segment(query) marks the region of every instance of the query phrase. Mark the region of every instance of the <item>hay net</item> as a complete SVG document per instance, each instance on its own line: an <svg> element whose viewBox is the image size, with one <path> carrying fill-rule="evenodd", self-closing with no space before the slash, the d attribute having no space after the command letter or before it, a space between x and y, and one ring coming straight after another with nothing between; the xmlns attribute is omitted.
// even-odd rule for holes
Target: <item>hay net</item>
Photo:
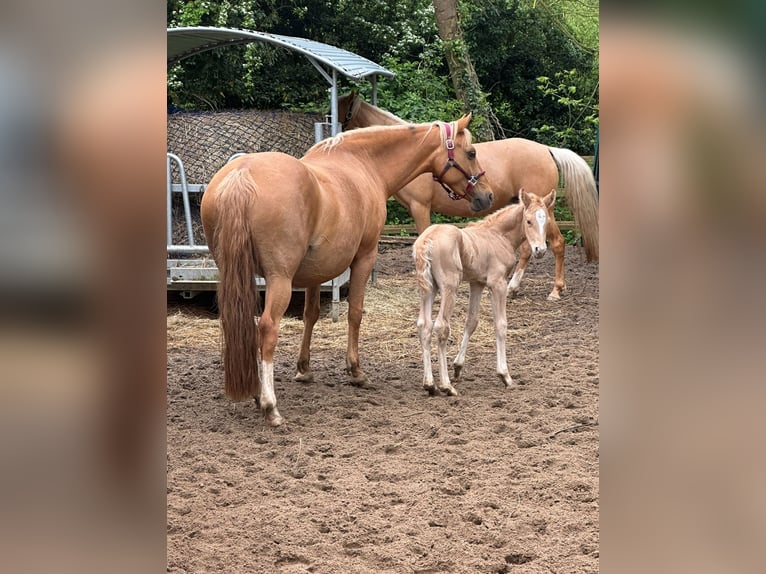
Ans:
<svg viewBox="0 0 766 574"><path fill-rule="evenodd" d="M301 158L314 143L314 122L324 122L324 115L281 111L242 110L218 112L186 112L169 114L167 121L167 151L178 156L183 163L187 184L207 184L216 172L223 167L234 153L252 153L268 151L277 151ZM181 194L174 192L172 200L172 232L174 244L187 244L184 213ZM199 214L199 202L202 194L191 194L190 201L193 232L197 244L205 244ZM173 183L180 183L180 174L174 161L171 165L171 176Z"/></svg>
<svg viewBox="0 0 766 574"><path fill-rule="evenodd" d="M269 151L280 151L300 158L314 143L314 123L324 121L324 117L319 114L309 114L281 111L242 110L219 112L186 112L167 115L167 151L175 154L183 161L187 183L206 184L234 153L251 153ZM174 171L173 175L174 181L178 181L178 174Z"/></svg>

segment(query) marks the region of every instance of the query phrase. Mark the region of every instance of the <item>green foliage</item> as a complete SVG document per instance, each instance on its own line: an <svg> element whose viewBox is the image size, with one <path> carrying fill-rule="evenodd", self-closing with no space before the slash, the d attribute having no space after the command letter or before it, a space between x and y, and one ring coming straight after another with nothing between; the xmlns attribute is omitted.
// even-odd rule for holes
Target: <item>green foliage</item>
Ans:
<svg viewBox="0 0 766 574"><path fill-rule="evenodd" d="M584 85L577 69L555 72L555 82L545 75L537 78L538 88L543 95L558 104L566 113L561 115L558 123L553 125L545 124L531 130L540 142L549 145L574 149L585 149L589 146L593 146L599 121L598 114L598 105L595 100L595 94L582 94L580 86Z"/></svg>
<svg viewBox="0 0 766 574"><path fill-rule="evenodd" d="M480 81L482 94L469 94L478 121L483 97L488 100L507 137L523 137L571 149L583 155L592 154L598 118L598 0L458 0L464 40L452 46L469 54ZM432 0L395 0L383 3L375 0L243 0L216 2L210 0L167 0L167 26L219 26L241 28L307 38L339 46L373 60L395 72L397 77L378 81L378 105L407 120L416 122L458 118L463 112L461 103L455 98L442 44L436 29ZM247 108L325 112L328 104L327 84L303 56L271 45L259 43L223 48L191 57L168 71L168 103L182 108L208 110ZM408 211L395 202L389 202L389 222L411 223ZM371 100L371 85L366 81L357 83L341 77L341 92L356 86L367 100ZM434 213L432 222L455 220ZM557 215L567 221L572 215Z"/></svg>

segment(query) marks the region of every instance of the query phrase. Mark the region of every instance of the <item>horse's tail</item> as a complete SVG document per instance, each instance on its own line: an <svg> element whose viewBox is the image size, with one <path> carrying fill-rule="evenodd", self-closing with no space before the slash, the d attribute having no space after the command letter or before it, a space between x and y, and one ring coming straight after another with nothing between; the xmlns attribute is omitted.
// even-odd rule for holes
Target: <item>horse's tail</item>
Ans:
<svg viewBox="0 0 766 574"><path fill-rule="evenodd" d="M413 246L413 257L415 265L417 282L421 290L428 292L433 291L434 287L434 281L431 264L432 258L433 240L429 239L423 239L422 241L416 240Z"/></svg>
<svg viewBox="0 0 766 574"><path fill-rule="evenodd" d="M562 148L549 147L550 152L560 169L564 183L568 206L574 217L576 224L582 235L587 261L599 261L599 253L598 199L595 181L592 170L584 159L571 150Z"/></svg>
<svg viewBox="0 0 766 574"><path fill-rule="evenodd" d="M257 360L259 345L259 335L255 317L261 302L254 281L257 266L255 245L249 219L256 191L256 185L247 169L233 169L219 185L216 198L217 224L215 231L215 260L220 273L217 297L223 335L223 355L225 390L227 396L236 401L260 396L260 383Z"/></svg>

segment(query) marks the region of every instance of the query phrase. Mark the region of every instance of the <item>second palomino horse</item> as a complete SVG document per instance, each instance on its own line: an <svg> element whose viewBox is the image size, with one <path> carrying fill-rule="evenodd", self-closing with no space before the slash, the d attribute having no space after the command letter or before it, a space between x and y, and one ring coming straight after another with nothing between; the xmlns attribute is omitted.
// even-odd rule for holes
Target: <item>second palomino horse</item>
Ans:
<svg viewBox="0 0 766 574"><path fill-rule="evenodd" d="M462 279L470 283L470 296L465 328L459 352L454 361L455 379L459 379L464 364L469 338L477 327L480 299L485 286L490 289L496 339L497 373L507 388L513 384L506 360L506 339L507 319L506 312L508 276L516 260L515 252L525 240L533 253L538 258L546 253L546 237L552 222L551 213L556 197L555 189L542 198L521 189L520 194L521 203L508 206L463 229L449 224L438 224L428 227L416 240L413 247L413 255L421 298L417 327L422 348L424 373L423 386L432 395L438 390L449 395L459 394L450 383L445 349L450 335L450 319L454 308L455 296ZM435 388L431 362L431 344L432 332L437 338L440 380ZM441 303L435 323L432 318L432 309L437 290L441 293Z"/></svg>
<svg viewBox="0 0 766 574"><path fill-rule="evenodd" d="M465 201L453 201L429 176L417 178L393 196L407 208L414 220L419 234L430 224L430 213L435 212L450 216L469 217L484 215L518 201L518 190L523 187L526 191L542 197L558 186L560 169L568 204L582 235L587 261L599 261L598 228L598 202L594 176L589 166L579 155L568 149L552 147L521 138L511 138L493 141L477 143L476 147L493 188L495 199L491 207L477 214L471 211ZM339 99L339 116L343 121L343 130L374 125L392 125L405 121L362 100L354 91ZM555 258L555 272L554 285L547 299L557 300L565 288L564 267L565 240L554 220L549 226L547 239ZM512 296L517 293L531 254L529 247L525 242L521 244L519 260L509 285Z"/></svg>
<svg viewBox="0 0 766 574"><path fill-rule="evenodd" d="M204 232L219 270L218 302L223 334L224 383L227 395L235 401L255 397L268 423L275 426L284 422L277 409L274 388L274 356L281 319L290 301L293 287L305 287L304 330L295 379L307 382L314 379L309 366L311 335L320 312L320 285L350 268L346 368L353 382L362 383L366 378L359 361L358 340L366 284L376 260L379 237L386 218L386 199L418 175L429 172L439 177L452 192L467 196L474 212L489 208L493 197L477 159L468 126L470 115L453 122L374 127L342 134L314 145L301 160L282 153L267 152L245 155L230 162L215 175L207 187L200 206ZM256 324L254 317L260 300L253 277L257 274L264 278L266 285L264 308Z"/></svg>

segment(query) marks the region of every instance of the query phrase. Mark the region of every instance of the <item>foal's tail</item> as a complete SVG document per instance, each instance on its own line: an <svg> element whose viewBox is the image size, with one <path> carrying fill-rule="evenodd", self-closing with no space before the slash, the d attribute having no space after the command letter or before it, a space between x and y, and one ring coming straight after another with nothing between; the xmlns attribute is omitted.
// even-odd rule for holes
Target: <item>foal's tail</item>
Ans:
<svg viewBox="0 0 766 574"><path fill-rule="evenodd" d="M413 257L415 265L416 280L421 290L427 292L433 291L435 287L431 264L432 260L432 255L433 241L430 239L426 239L421 235L422 240L418 239L413 246Z"/></svg>
<svg viewBox="0 0 766 574"><path fill-rule="evenodd" d="M260 396L260 383L257 360L259 345L259 334L255 319L261 301L254 284L256 250L249 219L257 186L246 169L233 169L219 185L216 198L217 222L215 233L215 260L219 270L218 303L223 335L223 355L225 391L230 398L237 401Z"/></svg>
<svg viewBox="0 0 766 574"><path fill-rule="evenodd" d="M587 261L599 261L599 253L598 199L595 181L592 171L585 160L570 149L549 147L549 151L558 165L563 178L568 205L573 214L576 224L582 235Z"/></svg>

